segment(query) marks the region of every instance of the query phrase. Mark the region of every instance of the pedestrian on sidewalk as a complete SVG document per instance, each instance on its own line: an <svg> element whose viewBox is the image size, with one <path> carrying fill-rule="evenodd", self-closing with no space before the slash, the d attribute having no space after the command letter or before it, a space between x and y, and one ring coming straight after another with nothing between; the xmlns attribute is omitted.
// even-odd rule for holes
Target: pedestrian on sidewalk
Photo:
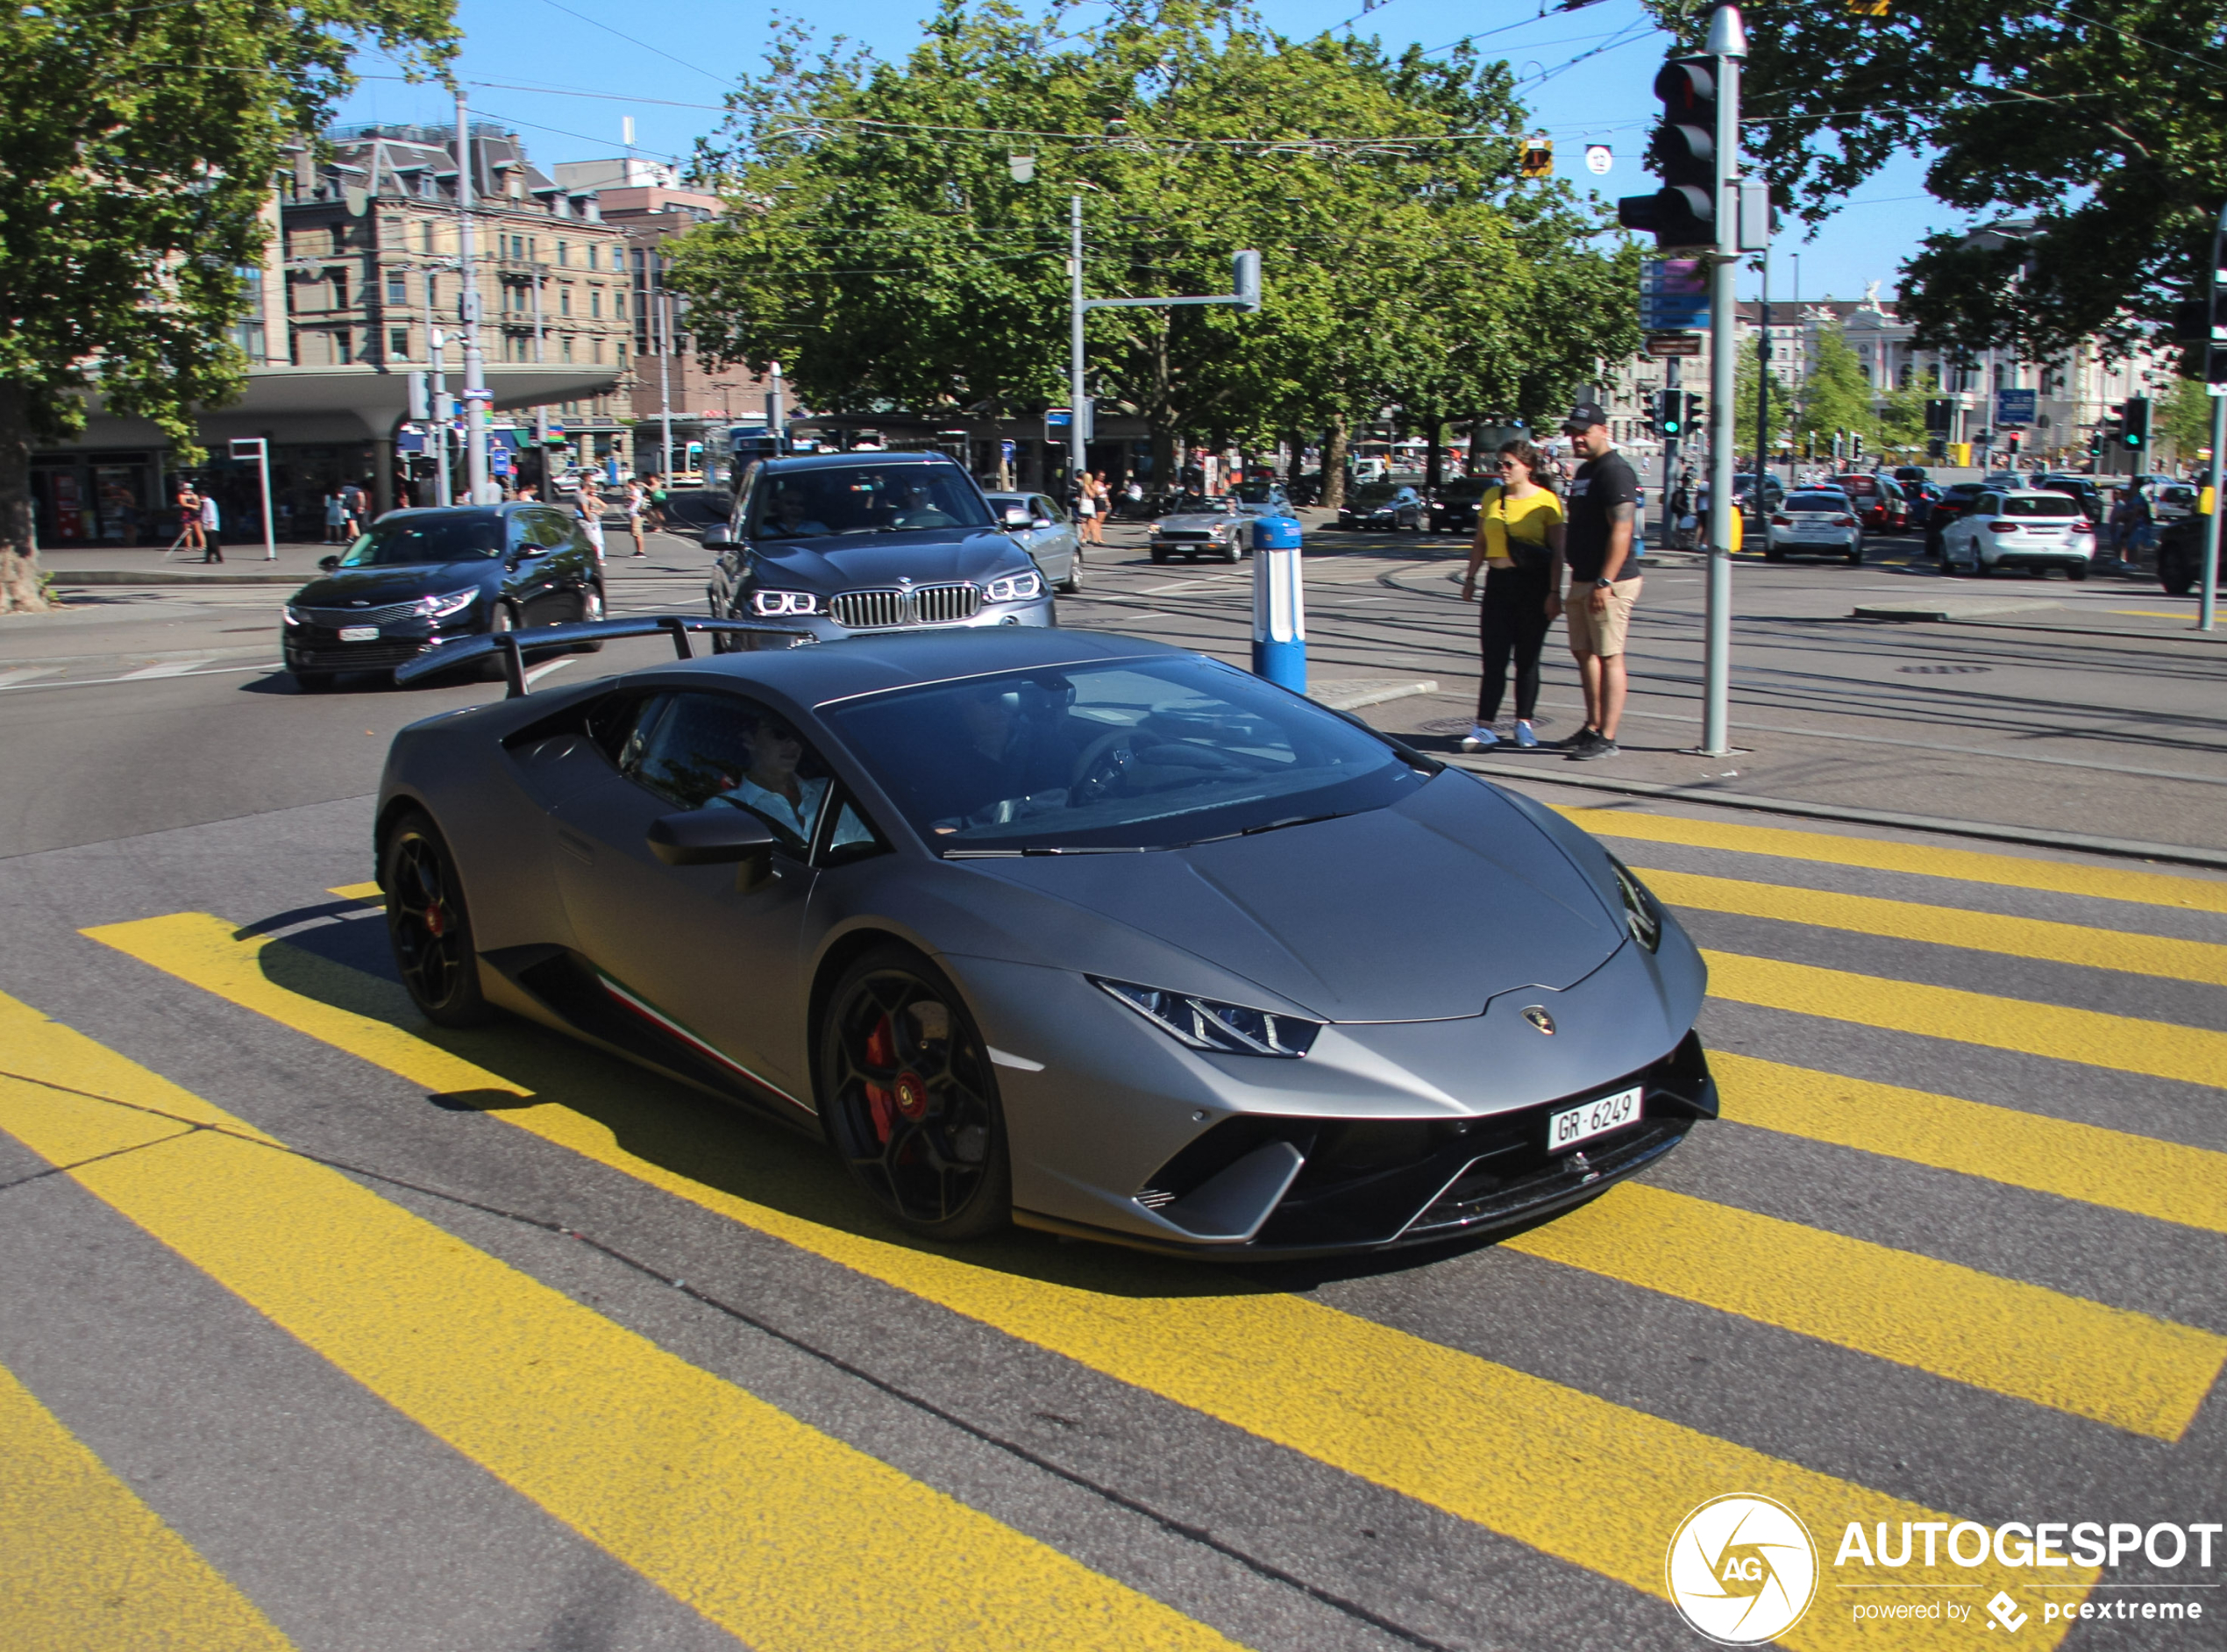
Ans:
<svg viewBox="0 0 2227 1652"><path fill-rule="evenodd" d="M201 496L199 509L199 519L202 530L203 547L203 562L221 564L224 560L221 547L221 519L218 504L212 494Z"/></svg>
<svg viewBox="0 0 2227 1652"><path fill-rule="evenodd" d="M1559 592L1564 530L1561 502L1541 475L1547 461L1528 441L1512 440L1500 447L1498 462L1501 481L1479 501L1476 530L1461 589L1463 601L1474 599L1478 566L1487 567L1480 613L1480 643L1483 673L1475 724L1460 744L1463 751L1485 750L1499 743L1495 729L1512 657L1515 673L1515 745L1526 751L1540 745L1533 726L1540 687L1540 661L1545 638L1562 607Z"/></svg>
<svg viewBox="0 0 2227 1652"><path fill-rule="evenodd" d="M175 498L178 514L179 533L170 550L207 550L202 523L201 498L190 481L181 480Z"/></svg>
<svg viewBox="0 0 2227 1652"><path fill-rule="evenodd" d="M327 492L324 498L324 523L325 526L324 543L330 545L341 543L341 534L345 520L345 511L338 488Z"/></svg>
<svg viewBox="0 0 2227 1652"><path fill-rule="evenodd" d="M640 479L637 478L627 482L624 495L624 506L629 527L634 545L633 558L646 557L644 536L644 522L648 505L648 490Z"/></svg>
<svg viewBox="0 0 2227 1652"><path fill-rule="evenodd" d="M1566 510L1565 550L1571 586L1564 601L1569 646L1580 671L1586 709L1586 725L1558 744L1575 760L1592 760L1618 755L1616 735L1626 696L1626 643L1630 618L1640 592L1640 546L1635 530L1639 488L1635 473L1611 440L1605 413L1597 403L1580 402L1562 426L1583 461L1570 484Z"/></svg>
<svg viewBox="0 0 2227 1652"><path fill-rule="evenodd" d="M344 515L342 543L351 543L362 533L368 511L368 501L365 488L352 481L340 489L340 499Z"/></svg>
<svg viewBox="0 0 2227 1652"><path fill-rule="evenodd" d="M603 523L604 507L594 481L589 474L582 473L573 495L573 511L593 546L599 564L604 559L606 551Z"/></svg>

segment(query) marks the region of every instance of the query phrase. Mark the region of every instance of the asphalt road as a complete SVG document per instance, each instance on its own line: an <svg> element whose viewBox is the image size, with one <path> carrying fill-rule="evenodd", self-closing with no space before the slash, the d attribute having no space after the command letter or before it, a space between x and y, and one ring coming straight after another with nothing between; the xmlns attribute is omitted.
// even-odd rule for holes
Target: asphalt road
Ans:
<svg viewBox="0 0 2227 1652"><path fill-rule="evenodd" d="M1507 1242L1334 1268L1229 1271L1020 1236L943 1252L875 1222L823 1155L715 1103L531 1029L438 1034L409 1015L365 899L370 788L395 726L501 690L487 684L302 697L267 666L275 591L220 587L0 628L0 1647L25 1648L566 1648L1699 1647L1662 1597L1665 1546L1693 1506L1728 1492L1776 1497L1818 1537L1823 1584L1791 1646L2216 1647L2227 1542L2177 1567L1835 1566L1847 1524L2097 1522L2151 1528L2227 1520L2227 880L2202 872L1562 791L1550 758L1525 789L1568 807L1654 884L1712 958L1707 1038L1727 1109L1640 1182ZM1904 589L1932 573L1756 568L1742 705L1797 730L1765 778L2003 817L2075 787L2123 832L2216 840L2216 652L2158 630L1854 626L1832 613L1861 584ZM1467 625L1431 545L1322 540L1309 568L1318 675L1442 685L1367 714L1418 728L1465 714ZM1243 652L1243 590L1221 569L1153 568L1111 546L1064 617ZM1680 774L1699 587L1650 583L1643 706L1667 731L1633 760ZM677 539L614 576L615 610L694 602L701 552ZM2204 1620L2057 1622L2049 1606L2201 1606ZM559 667L580 674L657 656L633 643ZM1903 672L1983 657L1996 682ZM1939 1619L1855 1621L1881 1603L1940 1609ZM1954 722L1962 756L1906 746ZM2154 659L2139 713L2123 676Z"/></svg>

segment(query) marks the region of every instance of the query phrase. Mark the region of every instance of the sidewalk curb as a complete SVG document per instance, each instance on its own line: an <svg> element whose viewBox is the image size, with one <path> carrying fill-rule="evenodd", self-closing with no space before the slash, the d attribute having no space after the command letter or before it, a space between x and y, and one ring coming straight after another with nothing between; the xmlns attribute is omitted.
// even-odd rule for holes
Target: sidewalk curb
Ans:
<svg viewBox="0 0 2227 1652"><path fill-rule="evenodd" d="M1467 771L1492 778L1528 780L1543 784L1960 837L2124 858L2169 862L2227 872L2227 851L2090 836L2083 834L1761 796L1667 784L1587 776L1562 777L1538 765L1487 764L1459 757L1444 759Z"/></svg>
<svg viewBox="0 0 2227 1652"><path fill-rule="evenodd" d="M300 586L319 576L315 573L285 573L196 574L116 570L48 570L48 576L56 586L151 586L173 587L281 584Z"/></svg>

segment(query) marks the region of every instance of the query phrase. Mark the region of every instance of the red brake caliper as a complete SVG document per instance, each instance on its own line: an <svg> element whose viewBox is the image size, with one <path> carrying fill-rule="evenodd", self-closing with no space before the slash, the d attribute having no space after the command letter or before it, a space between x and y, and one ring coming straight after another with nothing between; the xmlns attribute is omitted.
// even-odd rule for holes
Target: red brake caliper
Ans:
<svg viewBox="0 0 2227 1652"><path fill-rule="evenodd" d="M895 1100L888 1089L868 1079L864 1086L878 1141L886 1145L892 1132ZM885 1070L893 1063L893 1039L887 1015L879 1018L865 1044L865 1057L870 1065Z"/></svg>

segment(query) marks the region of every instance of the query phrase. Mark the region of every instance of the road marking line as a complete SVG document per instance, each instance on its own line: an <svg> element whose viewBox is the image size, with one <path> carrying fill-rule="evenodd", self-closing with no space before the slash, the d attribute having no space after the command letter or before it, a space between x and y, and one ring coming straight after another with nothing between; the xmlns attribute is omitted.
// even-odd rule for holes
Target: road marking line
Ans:
<svg viewBox="0 0 2227 1652"><path fill-rule="evenodd" d="M227 1133L236 1121L139 1147L146 1116L100 1099L108 1076L134 1065L16 1001L0 996L0 1027L12 1065L50 1083L0 1078L0 1123L84 1186L460 1454L731 1633L765 1652L1035 1647L1231 1648L1220 1634L812 1428L672 1354L323 1164ZM82 1147L106 1135L109 1156L82 1163Z"/></svg>
<svg viewBox="0 0 2227 1652"><path fill-rule="evenodd" d="M1648 868L1646 879L1657 894L1672 905L2137 974L2227 986L2227 945L2135 934L2061 922Z"/></svg>
<svg viewBox="0 0 2227 1652"><path fill-rule="evenodd" d="M552 673L573 664L574 660L569 658L560 658L537 666L524 672L524 680L530 684Z"/></svg>
<svg viewBox="0 0 2227 1652"><path fill-rule="evenodd" d="M703 1128L707 1116L626 1072L607 1083L589 1058L527 1027L468 1035L402 1030L421 1022L400 986L274 941L232 939L233 927L208 915L181 914L85 931L140 961L429 1088L525 1094L518 1084L426 1040L436 1037L547 1077L533 1104L491 1109L491 1116L714 1213L1138 1388L1659 1598L1667 1535L1696 1505L1733 1486L1777 1498L1835 1530L1844 1522L1936 1519L1915 1505L1300 1297L1257 1293L1241 1276L1090 1246L1057 1253L1058 1276L1028 1237L946 1255L861 1230L862 1200L824 1155L739 1122L740 1150L729 1150ZM1858 1652L1872 1643L1855 1626L1814 1613L1786 1641L1804 1652ZM1946 1567L1897 1575L1912 1584L2017 1583ZM1913 1628L1897 1645L1918 1649L1965 1644L1946 1629ZM2095 1572L2070 1571L2067 1584L2092 1583ZM701 1181L673 1166L702 1166Z"/></svg>
<svg viewBox="0 0 2227 1652"><path fill-rule="evenodd" d="M2217 1233L2227 1233L2227 1154L1941 1094L1885 1085L1718 1050L1710 1054L1726 1120Z"/></svg>
<svg viewBox="0 0 2227 1652"><path fill-rule="evenodd" d="M132 681L174 676L191 673L202 661L169 662L153 665L124 673L113 680Z"/></svg>
<svg viewBox="0 0 2227 1652"><path fill-rule="evenodd" d="M2227 1337L1955 1264L1638 1183L1626 1183L1584 1207L1505 1241L1503 1246L1946 1378L2169 1442L2181 1437L2227 1359Z"/></svg>
<svg viewBox="0 0 2227 1652"><path fill-rule="evenodd" d="M13 668L0 673L0 688L11 687L34 679L57 674L67 668L60 666L38 667Z"/></svg>
<svg viewBox="0 0 2227 1652"><path fill-rule="evenodd" d="M137 1652L160 1647L224 1648L225 1652L286 1652L293 1644L32 1394L9 1370L0 1370L0 1627L10 1647L89 1652Z"/></svg>
<svg viewBox="0 0 2227 1652"><path fill-rule="evenodd" d="M328 893L345 900L365 901L383 901L383 892L376 880L335 887L329 889Z"/></svg>
<svg viewBox="0 0 2227 1652"><path fill-rule="evenodd" d="M1810 1015L2216 1087L2227 1086L2227 1033L2120 1016L2080 1008L1896 980L1774 959L1705 950L1711 996Z"/></svg>
<svg viewBox="0 0 2227 1652"><path fill-rule="evenodd" d="M1604 837L1657 842L2133 902L2227 913L2227 883L1875 839L1593 808L1562 808L1558 811L1590 832Z"/></svg>
<svg viewBox="0 0 2227 1652"><path fill-rule="evenodd" d="M2146 610L2131 610L2113 609L2103 611L2115 615L2185 620L2190 618L2190 612L2181 612Z"/></svg>

